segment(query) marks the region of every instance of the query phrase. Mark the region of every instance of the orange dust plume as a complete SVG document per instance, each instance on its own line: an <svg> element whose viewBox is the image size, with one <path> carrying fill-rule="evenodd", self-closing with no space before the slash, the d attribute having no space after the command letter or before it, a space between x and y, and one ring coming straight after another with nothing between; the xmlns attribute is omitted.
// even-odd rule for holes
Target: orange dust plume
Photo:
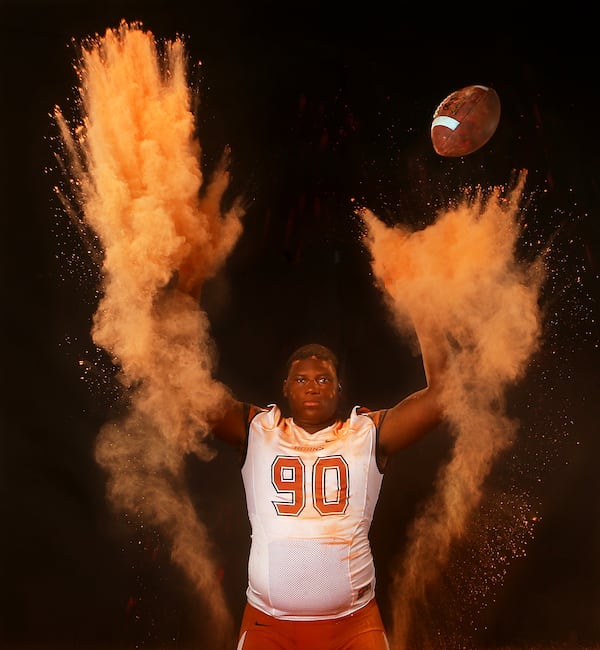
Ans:
<svg viewBox="0 0 600 650"><path fill-rule="evenodd" d="M507 416L505 409L506 388L523 377L529 361L541 343L541 321L539 298L545 274L542 260L527 262L518 259L516 248L520 233L519 210L527 173L521 172L511 189L491 188L487 194L480 190L465 195L456 207L439 213L433 224L421 230L413 231L401 226L387 227L369 209L359 212L366 227L365 241L370 251L374 276L386 299L395 322L401 332L408 334L411 322L430 323L446 334L450 359L444 384L443 401L454 443L448 462L439 471L433 496L421 509L410 530L407 548L394 574L390 597L392 610L392 647L396 650L412 647L434 647L435 630L428 629L427 592L445 569L452 543L465 535L472 515L483 497L483 483L498 455L513 443L519 424Z"/></svg>
<svg viewBox="0 0 600 650"><path fill-rule="evenodd" d="M235 200L228 211L221 210L229 183L226 154L207 183L200 166L201 148L196 133L185 49L180 38L159 46L151 33L139 25L125 23L83 44L77 66L80 121L72 127L58 107L54 112L66 153L62 161L82 222L82 230L90 229L101 249L101 296L93 320L92 335L95 343L105 349L119 369L119 379L130 403L126 415L103 426L97 438L95 459L107 471L109 496L116 508L139 515L148 523L158 526L171 540L173 561L185 571L210 609L215 628L230 635L232 621L221 588L206 527L198 519L185 489L182 475L185 456L190 452L208 460L213 452L206 441L209 414L227 397L227 389L212 378L214 360L207 316L198 306L203 282L220 268L240 236L243 209ZM63 203L68 206L70 198L62 194Z"/></svg>

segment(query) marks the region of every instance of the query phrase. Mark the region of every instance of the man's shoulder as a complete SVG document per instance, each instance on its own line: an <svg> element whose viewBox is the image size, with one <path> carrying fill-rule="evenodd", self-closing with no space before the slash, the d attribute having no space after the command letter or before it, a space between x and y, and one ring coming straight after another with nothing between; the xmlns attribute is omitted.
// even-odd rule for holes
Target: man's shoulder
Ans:
<svg viewBox="0 0 600 650"><path fill-rule="evenodd" d="M271 404L265 407L258 406L254 404L245 404L246 414L248 424L250 425L254 422L259 423L270 428L277 425L281 421L282 416L280 408L275 404Z"/></svg>
<svg viewBox="0 0 600 650"><path fill-rule="evenodd" d="M369 418L375 424L376 428L379 428L388 409L383 409L373 410L365 406L356 406L353 410L353 415L354 413L358 416L364 416Z"/></svg>

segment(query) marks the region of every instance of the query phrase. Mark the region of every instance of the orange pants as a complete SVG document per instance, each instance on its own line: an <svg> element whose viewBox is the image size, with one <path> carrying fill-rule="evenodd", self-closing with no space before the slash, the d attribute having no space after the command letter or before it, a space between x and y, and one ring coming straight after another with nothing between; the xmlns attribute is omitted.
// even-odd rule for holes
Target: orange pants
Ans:
<svg viewBox="0 0 600 650"><path fill-rule="evenodd" d="M335 619L308 621L292 621L273 618L250 605L246 604L241 625L237 650L389 650L384 628L376 601L372 599L367 605L351 615Z"/></svg>

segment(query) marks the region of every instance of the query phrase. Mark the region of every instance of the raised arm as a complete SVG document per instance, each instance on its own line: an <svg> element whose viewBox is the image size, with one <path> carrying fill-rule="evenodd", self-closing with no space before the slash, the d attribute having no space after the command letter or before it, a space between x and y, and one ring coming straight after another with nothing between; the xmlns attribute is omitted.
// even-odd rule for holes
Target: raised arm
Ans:
<svg viewBox="0 0 600 650"><path fill-rule="evenodd" d="M388 411L381 425L379 433L379 454L385 459L422 437L443 420L443 410L441 400L442 384L446 365L448 344L444 334L432 326L422 322L415 325L421 351L427 386L403 399Z"/></svg>
<svg viewBox="0 0 600 650"><path fill-rule="evenodd" d="M209 422L212 434L216 437L230 445L240 448L244 445L247 431L248 412L247 405L229 396L222 406L220 413Z"/></svg>

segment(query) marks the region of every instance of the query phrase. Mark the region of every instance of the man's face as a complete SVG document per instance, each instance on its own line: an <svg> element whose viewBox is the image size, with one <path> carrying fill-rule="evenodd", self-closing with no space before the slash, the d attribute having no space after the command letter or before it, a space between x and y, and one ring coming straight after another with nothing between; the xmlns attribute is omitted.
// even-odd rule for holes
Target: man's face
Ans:
<svg viewBox="0 0 600 650"><path fill-rule="evenodd" d="M339 391L338 378L334 367L331 362L314 357L294 361L286 378L283 385L283 393L288 401L292 417L296 423L311 434L335 422L336 418L339 399Z"/></svg>

